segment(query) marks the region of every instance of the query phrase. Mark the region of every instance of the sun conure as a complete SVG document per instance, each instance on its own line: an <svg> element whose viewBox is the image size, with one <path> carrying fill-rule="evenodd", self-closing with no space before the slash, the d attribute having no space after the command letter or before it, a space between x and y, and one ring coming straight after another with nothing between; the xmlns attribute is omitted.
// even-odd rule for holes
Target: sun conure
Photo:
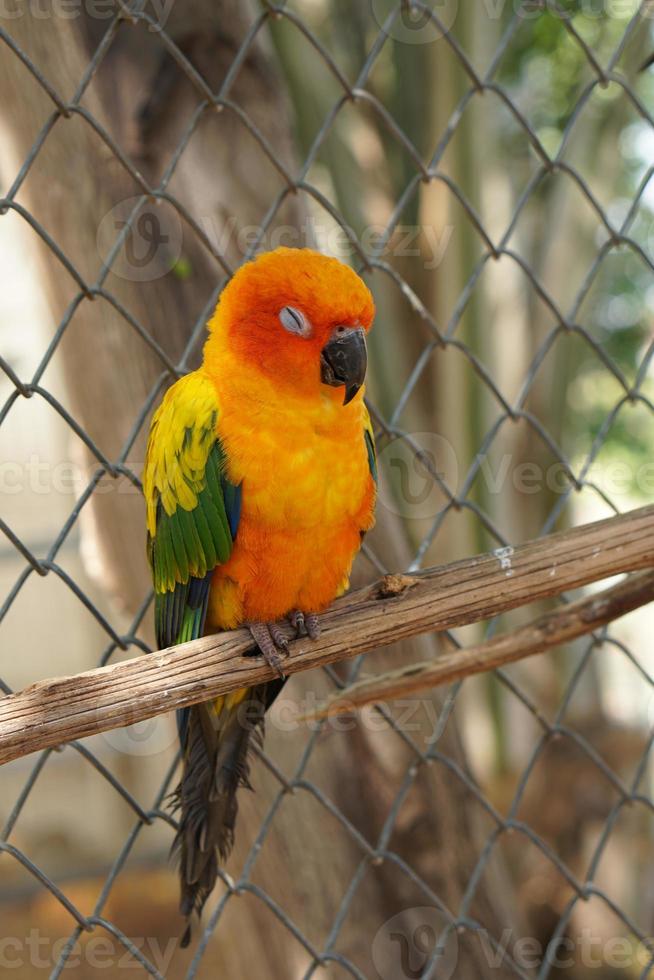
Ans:
<svg viewBox="0 0 654 980"><path fill-rule="evenodd" d="M281 657L289 645L278 623L289 619L295 629L314 638L320 633L317 615L347 588L351 566L364 534L372 525L376 490L376 466L372 427L363 399L367 336L375 312L370 290L349 266L312 250L280 248L243 265L224 288L209 326L202 367L174 383L152 419L143 481L147 510L147 544L155 591L155 626L160 649L216 631L247 625L261 654L278 669L281 678L177 712L184 768L174 800L180 814L175 846L180 862L182 915L199 914L215 883L219 860L225 860L233 844L238 788L248 783L248 740L262 734L263 716L282 686ZM182 944L190 940L189 923Z"/></svg>

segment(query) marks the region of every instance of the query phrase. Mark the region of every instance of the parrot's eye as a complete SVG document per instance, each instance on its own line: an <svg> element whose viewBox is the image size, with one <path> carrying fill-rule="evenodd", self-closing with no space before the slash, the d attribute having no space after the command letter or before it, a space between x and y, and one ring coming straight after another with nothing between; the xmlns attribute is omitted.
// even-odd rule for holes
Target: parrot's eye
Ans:
<svg viewBox="0 0 654 980"><path fill-rule="evenodd" d="M311 335L311 325L307 317L299 309L289 306L284 306L279 313L279 319L283 327L289 332L300 336L306 338Z"/></svg>

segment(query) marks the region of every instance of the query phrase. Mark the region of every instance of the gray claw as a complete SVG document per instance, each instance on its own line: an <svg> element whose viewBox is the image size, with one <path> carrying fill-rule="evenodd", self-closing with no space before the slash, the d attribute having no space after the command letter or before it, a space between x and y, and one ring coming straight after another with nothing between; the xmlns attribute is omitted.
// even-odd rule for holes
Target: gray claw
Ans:
<svg viewBox="0 0 654 980"><path fill-rule="evenodd" d="M271 623L268 627L273 642L278 649L280 649L286 653L289 651L289 642L281 627L276 623Z"/></svg>
<svg viewBox="0 0 654 980"><path fill-rule="evenodd" d="M314 640L318 638L320 634L320 626L318 616L313 613L305 613L300 610L296 610L289 617L291 624L296 631L298 637L306 634L310 639Z"/></svg>
<svg viewBox="0 0 654 980"><path fill-rule="evenodd" d="M316 614L307 614L305 617L305 628L310 639L315 640L319 638L321 630L319 619Z"/></svg>
<svg viewBox="0 0 654 980"><path fill-rule="evenodd" d="M305 630L305 618L304 613L300 610L295 610L289 618L292 626L295 630L298 637L302 636Z"/></svg>
<svg viewBox="0 0 654 980"><path fill-rule="evenodd" d="M256 623L246 624L266 663L278 674L281 679L286 679L282 667L282 661L279 655L279 649L288 654L288 641L276 623Z"/></svg>

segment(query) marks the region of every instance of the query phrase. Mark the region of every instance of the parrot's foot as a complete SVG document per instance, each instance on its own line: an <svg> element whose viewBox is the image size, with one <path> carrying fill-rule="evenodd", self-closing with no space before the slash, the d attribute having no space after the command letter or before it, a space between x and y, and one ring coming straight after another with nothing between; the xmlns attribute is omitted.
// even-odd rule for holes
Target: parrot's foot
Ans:
<svg viewBox="0 0 654 980"><path fill-rule="evenodd" d="M300 610L296 610L289 617L291 624L295 630L298 637L303 635L303 631L311 640L316 640L320 635L320 625L318 616L314 613L305 613Z"/></svg>
<svg viewBox="0 0 654 980"><path fill-rule="evenodd" d="M256 622L246 624L264 659L269 666L274 669L281 679L285 679L280 652L288 656L289 648L289 641L279 625L275 623Z"/></svg>

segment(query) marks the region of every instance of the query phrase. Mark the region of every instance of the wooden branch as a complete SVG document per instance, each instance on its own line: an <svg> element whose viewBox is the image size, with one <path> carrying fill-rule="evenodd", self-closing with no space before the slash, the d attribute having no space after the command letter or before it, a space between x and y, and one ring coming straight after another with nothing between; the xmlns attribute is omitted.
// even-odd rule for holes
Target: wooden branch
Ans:
<svg viewBox="0 0 654 980"><path fill-rule="evenodd" d="M632 575L610 588L547 613L521 628L465 649L448 653L428 662L418 662L378 676L366 678L339 691L312 710L297 717L298 722L319 720L352 711L368 705L415 693L493 669L541 653L589 633L654 600L654 570Z"/></svg>
<svg viewBox="0 0 654 980"><path fill-rule="evenodd" d="M654 568L654 505L631 512L512 548L508 548L460 561L413 576L388 576L379 583L338 600L321 618L322 632L319 641L294 640L285 670L290 673L340 661L413 635L464 625L620 573ZM0 763L68 741L126 725L272 678L274 673L260 657L244 656L253 646L245 629L205 637L179 646L69 677L42 681L0 700Z"/></svg>

